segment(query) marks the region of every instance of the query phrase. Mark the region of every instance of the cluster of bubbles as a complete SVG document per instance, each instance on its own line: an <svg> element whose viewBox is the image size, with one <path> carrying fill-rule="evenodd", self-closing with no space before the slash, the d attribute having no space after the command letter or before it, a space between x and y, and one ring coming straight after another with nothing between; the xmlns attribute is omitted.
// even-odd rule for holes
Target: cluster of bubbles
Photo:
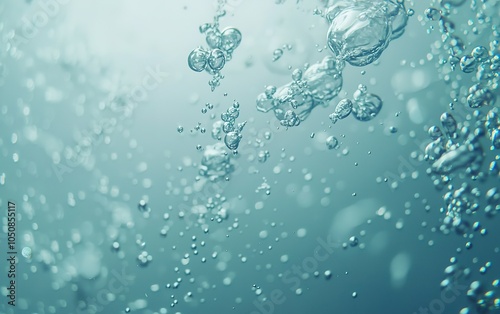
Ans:
<svg viewBox="0 0 500 314"><path fill-rule="evenodd" d="M500 119L498 115L498 108L494 108L486 113L485 117L477 110L473 113L476 120L475 126L471 131L471 126L463 125L459 125L451 113L443 113L440 119L444 132L436 125L430 127L428 131L429 135L432 140L425 148L425 159L432 163L431 168L432 172L437 174L446 176L456 170L462 168L466 168L466 173L475 178L485 176L480 171L484 158L484 151L480 139L487 136L490 142L490 150L494 151L500 149ZM489 175L496 177L499 175L498 168L497 158L490 163L489 171Z"/></svg>
<svg viewBox="0 0 500 314"><path fill-rule="evenodd" d="M467 291L467 297L473 302L478 313L484 313L496 311L500 310L500 295L499 291L500 283L499 279L495 279L489 284L485 284L478 280L471 282ZM467 314L472 313L471 309L467 307L461 310L459 314ZM490 264L484 267L488 269L491 265L491 262L487 262Z"/></svg>
<svg viewBox="0 0 500 314"><path fill-rule="evenodd" d="M472 216L480 209L484 207L484 214L488 217L494 217L500 210L500 195L497 188L491 188L485 192L467 182L466 178L483 181L489 176L495 178L499 176L497 162L499 155L490 163L488 172L482 171L485 158L485 152L483 148L482 139L488 134L492 143L490 149L494 151L500 148L496 140L499 128L498 110L494 108L484 116L477 109L473 114L475 121L462 123L458 123L450 113L443 113L440 118L442 129L435 125L430 127L428 132L432 141L426 146L424 157L431 165L428 171L436 187L441 190L446 186L448 190L443 196L446 206L440 210L446 215L441 226L441 231L448 233L451 229L461 235L469 232L471 224L465 217ZM462 180L460 187L455 188L453 182L457 180ZM486 201L486 206L482 206L480 201L483 196Z"/></svg>
<svg viewBox="0 0 500 314"><path fill-rule="evenodd" d="M500 149L498 108L493 108L484 115L482 108L494 107L497 99L499 82L498 69L500 64L498 27L487 13L497 10L494 2L470 2L471 9L476 12L476 20L472 19L468 21L469 29L460 32L451 17L452 12L457 12L455 8L467 2L466 1L439 1L441 8L429 8L424 12L428 21L439 21L439 29L446 58L442 57L439 61L444 80L450 83L454 90L451 95L456 98L463 93L464 78L470 79L473 83L465 91L464 103L475 110L471 116L466 117L466 121L458 124L452 114L444 113L441 117L442 130L435 125L428 129L432 142L426 147L424 158L431 162L431 167L428 171L437 189L448 188L443 197L446 205L441 210L446 215L439 230L447 234L452 230L471 239L474 231L480 230L481 235L486 235L486 229L481 229L479 222L470 223L470 219L481 210L488 219L494 217L500 210L500 196L497 188L481 188L470 182L485 182L488 175L495 180L500 174L498 163L499 157L498 152L489 164L488 171L484 171L483 165L487 155L485 138L489 139L489 147L492 153ZM473 282L468 293L469 299L475 303L477 311L482 313L495 308L493 294L489 291L486 299L483 289L478 290L479 282ZM475 36L482 32L489 37L489 45L471 45L472 49L466 53L466 38L469 32ZM471 313L471 309L465 307L460 313ZM467 242L466 249L472 248L472 242ZM457 78L450 77L454 70Z"/></svg>
<svg viewBox="0 0 500 314"><path fill-rule="evenodd" d="M467 104L474 109L486 106L492 106L495 104L498 91L498 87L500 83L499 71L500 67L500 55L498 52L498 39L494 45L492 41L491 52L483 46L476 46L469 55L463 55L459 62L461 70L465 73L475 73L477 82L469 88L467 98Z"/></svg>
<svg viewBox="0 0 500 314"><path fill-rule="evenodd" d="M234 171L234 165L231 161L231 158L225 148L226 148L236 153L243 136L241 134L247 122L237 123L236 121L240 114L240 106L239 102L235 100L233 103L225 112L221 113L221 119L213 123L211 135L214 140L223 141L224 144L220 143L209 145L205 147L199 171L202 176L207 178L211 181L217 181L221 179L228 179L228 175Z"/></svg>
<svg viewBox="0 0 500 314"><path fill-rule="evenodd" d="M443 36L441 41L445 44L449 57L449 62L453 70L460 60L459 56L463 53L465 46L464 41L455 31L455 24L449 16L449 12L450 8L458 6L464 3L463 2L458 4L456 3L451 3L451 1L440 1L442 8L441 10L432 7L427 9L425 13L426 18L430 21L438 21L439 25L439 29Z"/></svg>
<svg viewBox="0 0 500 314"><path fill-rule="evenodd" d="M224 133L224 143L229 150L235 151L237 150L241 141L242 137L241 133L246 124L246 121L241 123L236 123L236 119L240 116L240 105L238 101L234 101L231 107L221 114L221 120L217 121L213 124L212 133L212 137L217 140L221 140Z"/></svg>
<svg viewBox="0 0 500 314"><path fill-rule="evenodd" d="M468 22L471 27L472 34L479 35L482 30L487 32L488 26L491 30L492 37L488 47L480 45L474 47L469 53L465 53L466 46L462 37L457 30L455 24L450 17L452 8L461 6L466 1L458 1L440 0L441 9L430 7L425 12L426 18L430 21L439 21L439 29L441 33L445 49L448 55L448 60L442 60L441 64L449 63L451 71L455 71L458 67L463 74L475 74L474 78L476 81L469 89L467 95L467 104L472 108L478 108L486 106L493 106L496 101L499 85L500 54L498 53L500 45L498 26L494 24L492 19L484 13L488 11L495 11L495 1L491 2L482 1L482 5L478 6L474 0L471 4L471 9L476 10L477 23L476 26L472 19ZM450 80L448 75L445 80ZM467 35L468 31L463 34Z"/></svg>
<svg viewBox="0 0 500 314"><path fill-rule="evenodd" d="M137 257L137 261L139 266L144 267L146 267L153 259L151 255L146 251L142 251Z"/></svg>
<svg viewBox="0 0 500 314"><path fill-rule="evenodd" d="M266 196L271 194L271 186L268 182L266 178L264 176L263 181L256 189L255 192L258 193L261 191L265 191Z"/></svg>
<svg viewBox="0 0 500 314"><path fill-rule="evenodd" d="M354 66L365 66L377 60L388 46L390 41L399 37L403 34L408 18L408 16L403 4L403 1L395 2L391 0L377 0L379 1L365 0L347 1L343 0L335 3L326 10L325 16L330 26L327 34L328 46L334 54L343 60Z"/></svg>
<svg viewBox="0 0 500 314"><path fill-rule="evenodd" d="M432 163L431 168L433 172L442 175L449 174L454 171L461 168L466 168L466 171L472 175L477 175L483 162L483 149L479 139L484 136L484 129L479 125L473 130L466 126L459 127L455 119L452 114L446 112L441 115L440 119L444 132L437 126L431 126L428 132L432 142L427 145L425 149L425 159Z"/></svg>
<svg viewBox="0 0 500 314"><path fill-rule="evenodd" d="M353 95L353 102L349 99L343 99L339 101L333 113L328 116L334 125L339 120L344 119L352 113L355 119L362 121L368 121L377 116L381 109L383 103L380 97L374 94L367 92L367 87L361 83Z"/></svg>
<svg viewBox="0 0 500 314"><path fill-rule="evenodd" d="M403 34L407 22L408 16L402 3L388 0L374 2L363 0L356 1L341 1L329 6L325 13L326 18L330 24L327 37L329 46L336 57L327 56L321 61L310 66L306 65L305 70L295 69L292 74L293 81L278 88L271 85L266 87L266 91L257 96L257 109L262 112L274 111L276 117L284 127L297 126L308 117L313 108L319 105L328 106L330 101L337 96L342 87L342 72L345 66L345 62L355 66L362 66L367 65L378 59L391 40L397 38ZM352 112L355 118L360 121L369 121L379 113L382 105L381 99L377 96L366 92L366 87L359 87L354 96L354 102L349 100L341 100L334 112L330 117L333 123L348 116Z"/></svg>
<svg viewBox="0 0 500 314"><path fill-rule="evenodd" d="M265 92L257 96L257 109L262 112L268 112L273 110L276 117L282 125L288 127L297 126L308 117L313 108L319 105L327 106L332 99L337 96L342 87L342 79L341 72L344 67L344 62L327 55L322 61L309 66L306 65L305 70L295 69L292 74L293 81L278 88L274 86L267 86Z"/></svg>
<svg viewBox="0 0 500 314"><path fill-rule="evenodd" d="M500 298L499 291L500 283L499 279L495 279L487 283L477 280L472 281L467 286L461 283L462 280L470 280L472 272L471 268L460 266L456 257L452 257L450 260L451 264L445 268L444 273L446 277L441 283L441 288L444 290L448 290L452 291L461 285L466 291L467 298L472 302L477 313L486 313L495 311L500 309ZM484 274L492 265L492 263L488 261L482 266L480 268L479 273ZM459 314L469 314L474 313L472 307L465 307L460 310Z"/></svg>
<svg viewBox="0 0 500 314"><path fill-rule="evenodd" d="M474 183L479 182L485 182L488 175L494 178L498 178L498 169L496 165L497 155L491 163L489 172L485 172L481 169L487 156L482 144L488 136L491 141L490 151L494 151L500 148L495 141L495 137L499 129L498 109L494 108L485 114L478 110L467 116L463 122L458 122L452 114L446 112L440 116L441 128L435 125L430 127L428 132L432 141L426 146L424 158L430 162L431 166L428 171L436 187L440 189L446 188L443 198L445 205L440 211L445 214L439 229L442 233L447 234L454 232L466 239L465 248L470 251L473 247L473 240L478 235L484 237L489 233L478 219L478 215L481 211L484 216L491 219L500 212L500 193L498 187L483 187ZM457 260L454 256L451 260L452 264L445 269L446 278L441 282L441 289L451 289L457 284L459 279L467 280L467 297L473 305L461 309L459 314L482 313L500 310L499 280L495 279L491 284L472 279L470 267L462 268L457 265ZM479 268L479 273L484 275L491 266L492 262L487 262ZM462 252L460 247L456 252Z"/></svg>
<svg viewBox="0 0 500 314"><path fill-rule="evenodd" d="M188 57L188 65L193 71L200 72L205 71L214 76L209 82L212 91L214 91L216 87L220 85L220 81L223 77L220 72L226 64L226 62L231 60L233 51L240 45L242 38L242 34L238 29L231 27L226 28L221 31L219 28L219 18L226 14L222 7L224 2L220 2L218 10L213 23L206 23L200 26L200 32L206 36L206 43L208 44L208 48L199 47L192 50Z"/></svg>
<svg viewBox="0 0 500 314"><path fill-rule="evenodd" d="M231 161L231 157L226 150L224 144L220 143L216 143L213 145L209 145L205 147L199 170L200 175L207 178L211 181L216 181L227 178L228 175L234 171L234 165Z"/></svg>
<svg viewBox="0 0 500 314"><path fill-rule="evenodd" d="M465 183L464 182L460 188L447 192L443 197L446 205L441 211L445 211L446 215L440 228L443 233L447 233L451 230L455 231L458 234L466 234L470 228L470 224L466 217L474 215L480 207L479 200L481 193L479 189L473 188L470 184Z"/></svg>
<svg viewBox="0 0 500 314"><path fill-rule="evenodd" d="M456 258L452 257L450 260L451 264L446 267L444 271L445 279L441 281L440 285L442 289L447 289L452 287L453 285L457 283L459 279L466 278L470 276L471 270L470 268L464 268L459 265Z"/></svg>
<svg viewBox="0 0 500 314"><path fill-rule="evenodd" d="M485 124L486 131L490 141L490 149L493 150L500 150L500 117L498 112L498 108L493 108L487 113L486 118Z"/></svg>

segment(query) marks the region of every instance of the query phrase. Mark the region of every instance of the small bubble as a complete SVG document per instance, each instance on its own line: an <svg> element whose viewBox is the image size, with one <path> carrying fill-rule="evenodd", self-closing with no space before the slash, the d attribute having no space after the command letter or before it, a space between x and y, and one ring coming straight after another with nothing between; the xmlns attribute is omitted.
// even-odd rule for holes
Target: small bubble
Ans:
<svg viewBox="0 0 500 314"><path fill-rule="evenodd" d="M32 249L29 247L24 247L22 250L22 254L25 258L30 259L32 256Z"/></svg>
<svg viewBox="0 0 500 314"><path fill-rule="evenodd" d="M327 279L327 280L331 278L332 276L332 272L330 270L326 270L324 273L325 279Z"/></svg>
<svg viewBox="0 0 500 314"><path fill-rule="evenodd" d="M353 247L357 246L359 242L358 238L355 236L351 236L349 239L350 246Z"/></svg>
<svg viewBox="0 0 500 314"><path fill-rule="evenodd" d="M275 49L273 53L273 57L272 61L274 62L280 59L283 55L283 50L281 49Z"/></svg>
<svg viewBox="0 0 500 314"><path fill-rule="evenodd" d="M138 204L138 208L140 212L146 213L150 211L150 208L147 203L144 199L141 199Z"/></svg>
<svg viewBox="0 0 500 314"><path fill-rule="evenodd" d="M336 137L332 136L329 136L326 140L326 145L329 150L336 149L339 147L339 143Z"/></svg>

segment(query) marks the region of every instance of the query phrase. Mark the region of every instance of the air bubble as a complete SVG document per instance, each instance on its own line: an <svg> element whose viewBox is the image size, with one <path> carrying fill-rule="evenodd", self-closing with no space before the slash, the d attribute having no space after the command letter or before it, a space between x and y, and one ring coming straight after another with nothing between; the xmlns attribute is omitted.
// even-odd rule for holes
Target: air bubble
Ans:
<svg viewBox="0 0 500 314"><path fill-rule="evenodd" d="M205 68L207 64L209 56L209 53L201 48L196 48L189 54L188 59L188 64L190 68L194 71L198 72L202 72Z"/></svg>
<svg viewBox="0 0 500 314"><path fill-rule="evenodd" d="M326 140L326 145L329 150L336 149L339 147L339 143L337 138L333 136L329 136Z"/></svg>

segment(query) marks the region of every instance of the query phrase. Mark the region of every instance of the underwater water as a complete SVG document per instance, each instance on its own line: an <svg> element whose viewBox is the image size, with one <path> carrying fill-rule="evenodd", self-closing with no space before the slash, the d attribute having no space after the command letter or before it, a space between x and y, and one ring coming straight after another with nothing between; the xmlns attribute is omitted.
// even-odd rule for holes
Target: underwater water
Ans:
<svg viewBox="0 0 500 314"><path fill-rule="evenodd" d="M479 314L500 312L500 116L500 0L105 0L5 0L0 2L0 203L2 222L0 237L0 313L142 313L146 314L235 313L261 314L296 313L433 313Z"/></svg>

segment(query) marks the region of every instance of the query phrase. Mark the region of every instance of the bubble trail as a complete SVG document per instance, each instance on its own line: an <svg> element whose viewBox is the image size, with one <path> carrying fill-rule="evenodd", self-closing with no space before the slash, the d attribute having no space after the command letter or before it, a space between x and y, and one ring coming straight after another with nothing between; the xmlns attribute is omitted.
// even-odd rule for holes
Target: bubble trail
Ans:
<svg viewBox="0 0 500 314"><path fill-rule="evenodd" d="M338 95L342 87L342 79L341 72L344 66L343 62L327 56L320 62L314 64L306 68L305 71L297 70L293 73L293 81L278 88L274 86L268 86L265 92L257 96L257 110L263 112L274 111L276 117L282 125L288 127L297 126L308 117L313 108L319 105L328 106L329 102Z"/></svg>
<svg viewBox="0 0 500 314"><path fill-rule="evenodd" d="M297 68L292 75L293 81L281 87L269 86L257 98L257 109L262 112L274 111L276 117L284 127L297 126L308 117L313 108L319 105L328 106L330 101L337 96L342 87L342 72L346 62L354 66L365 66L377 60L388 45L390 41L399 37L403 34L408 20L408 15L402 3L389 0L379 1L357 0L353 1L340 1L328 7L325 16L330 25L327 35L328 46L336 57L326 57L320 62L307 67L304 73ZM333 124L351 114L359 121L368 121L372 119L381 111L382 101L377 95L359 92L354 102L346 100L340 101L334 113L329 116ZM281 56L282 51L276 50L275 57Z"/></svg>
<svg viewBox="0 0 500 314"><path fill-rule="evenodd" d="M240 44L242 39L242 35L240 31L233 27L226 28L221 31L219 28L219 18L225 15L225 11L223 8L225 1L220 1L213 24L207 23L200 26L200 33L205 34L205 38L208 48L199 47L192 50L188 56L188 65L194 72L201 72L205 71L213 76L209 82L212 92L216 87L220 85L220 80L225 77L220 73L228 61L232 60L232 54Z"/></svg>

